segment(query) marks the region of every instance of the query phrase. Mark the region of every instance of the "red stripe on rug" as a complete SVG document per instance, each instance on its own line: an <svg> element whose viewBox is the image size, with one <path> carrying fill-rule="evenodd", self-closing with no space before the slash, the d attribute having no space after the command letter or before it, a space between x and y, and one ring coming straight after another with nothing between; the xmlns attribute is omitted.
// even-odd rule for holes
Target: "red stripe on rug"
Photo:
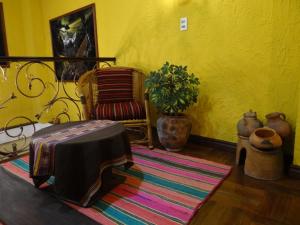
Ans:
<svg viewBox="0 0 300 225"><path fill-rule="evenodd" d="M163 216L151 211L133 203L126 201L124 197L119 197L115 195L111 194L106 194L103 198L104 201L128 212L128 213L132 213L134 212L133 216L137 215L144 220L148 221L149 223L160 224L170 225L175 224L180 224L173 221Z"/></svg>
<svg viewBox="0 0 300 225"><path fill-rule="evenodd" d="M29 163L29 155L27 155L23 157L22 156L22 160L27 163Z"/></svg>
<svg viewBox="0 0 300 225"><path fill-rule="evenodd" d="M168 170L168 172L177 175L179 175L191 178L202 182L206 182L212 184L217 184L219 180L208 176L202 175L198 175L200 174L192 171L188 171L183 169L176 169L175 167L173 168L169 166L165 166L158 162L152 162L147 160L143 160L137 157L133 157L135 162L139 163L141 165L146 165L150 167L160 169L161 171L165 171Z"/></svg>
<svg viewBox="0 0 300 225"><path fill-rule="evenodd" d="M196 162L176 157L177 154L176 153L172 153L175 155L170 155L159 152L158 152L155 150L151 151L139 148L134 148L136 149L132 149L133 152L146 154L150 156L158 158L163 159L170 161L175 162L182 165L192 167L198 169L203 169L209 171L211 171L215 173L226 174L228 173L228 169L224 168L220 168L209 164Z"/></svg>
<svg viewBox="0 0 300 225"><path fill-rule="evenodd" d="M154 193L158 196L164 197L170 199L176 199L176 200L184 205L192 207L196 207L199 203L199 199L196 199L191 197L169 189L159 186L157 186L147 182L144 182L138 179L127 174L123 173L119 171L115 171L113 172L126 177L126 179L125 183L132 186L140 188L140 189L150 193Z"/></svg>
<svg viewBox="0 0 300 225"><path fill-rule="evenodd" d="M83 208L79 206L66 202L64 202L72 208L87 216L97 222L101 224L110 225L115 225L118 224L111 220L103 214L98 211L97 209L91 208Z"/></svg>
<svg viewBox="0 0 300 225"><path fill-rule="evenodd" d="M144 206L144 207L155 211L160 212L174 218L180 219L182 221L188 221L193 212L193 210L188 209L181 206L157 197L155 195L149 194L138 189L127 186L121 186L125 188L117 188L113 190L113 193L115 193L121 196L125 199L128 199L139 204Z"/></svg>
<svg viewBox="0 0 300 225"><path fill-rule="evenodd" d="M132 169L140 169L144 172L151 174L164 179L167 180L172 181L183 184L187 184L188 186L198 188L205 191L209 191L213 189L213 185L197 181L193 180L188 177L184 177L170 174L170 173L162 171L155 169L150 168L142 165L143 164L139 164L138 167L135 165L132 166Z"/></svg>
<svg viewBox="0 0 300 225"><path fill-rule="evenodd" d="M20 168L11 163L5 162L7 163L2 164L3 168L4 168L9 171L21 178L30 183L33 184L33 182L31 178L29 176L28 172L23 170Z"/></svg>
<svg viewBox="0 0 300 225"><path fill-rule="evenodd" d="M196 162L211 165L215 166L216 167L223 168L227 170L231 168L230 166L223 164L207 160L199 158L197 158L190 156L177 153L167 151L158 149L153 150L155 151L166 155L170 155L173 156L177 158L191 160L189 161Z"/></svg>

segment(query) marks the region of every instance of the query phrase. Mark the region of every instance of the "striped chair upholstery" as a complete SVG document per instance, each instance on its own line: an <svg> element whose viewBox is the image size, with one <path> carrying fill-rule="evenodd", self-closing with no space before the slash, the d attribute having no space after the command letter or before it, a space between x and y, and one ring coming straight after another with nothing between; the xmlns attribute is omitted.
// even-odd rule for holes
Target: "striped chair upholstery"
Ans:
<svg viewBox="0 0 300 225"><path fill-rule="evenodd" d="M96 106L96 119L122 120L145 119L144 118L146 117L145 110L143 104L142 104L137 101L128 101L130 102L125 102L105 103L98 103Z"/></svg>
<svg viewBox="0 0 300 225"><path fill-rule="evenodd" d="M143 105L133 99L133 80L132 76L133 70L132 68L112 67L113 68L96 70L96 74L98 89L98 99L97 104L95 108L95 115L96 119L124 120L140 119L144 119L146 117L144 107Z"/></svg>
<svg viewBox="0 0 300 225"><path fill-rule="evenodd" d="M132 82L132 77L133 69L129 68L113 68L115 69L104 70L106 69L96 70L96 74L98 86L98 103L107 103L129 101L133 101L133 95L132 90L133 86Z"/></svg>

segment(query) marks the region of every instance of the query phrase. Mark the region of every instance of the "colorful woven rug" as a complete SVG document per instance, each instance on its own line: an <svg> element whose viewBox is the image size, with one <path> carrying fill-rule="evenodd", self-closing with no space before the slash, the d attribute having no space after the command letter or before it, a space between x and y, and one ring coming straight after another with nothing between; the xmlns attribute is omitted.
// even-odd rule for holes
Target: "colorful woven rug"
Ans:
<svg viewBox="0 0 300 225"><path fill-rule="evenodd" d="M156 149L152 151L142 146L132 146L134 166L126 171L121 168L114 169L114 173L121 175L126 177L126 181L101 198L90 208L83 208L67 203L68 205L89 217L102 224L161 224L165 225L172 224L187 224L196 212L203 204L217 187L221 184L231 171L231 167L226 165L221 164L201 159ZM24 157L10 162L2 164L4 168L31 183L33 183L29 177L28 155ZM53 179L48 182L53 182Z"/></svg>

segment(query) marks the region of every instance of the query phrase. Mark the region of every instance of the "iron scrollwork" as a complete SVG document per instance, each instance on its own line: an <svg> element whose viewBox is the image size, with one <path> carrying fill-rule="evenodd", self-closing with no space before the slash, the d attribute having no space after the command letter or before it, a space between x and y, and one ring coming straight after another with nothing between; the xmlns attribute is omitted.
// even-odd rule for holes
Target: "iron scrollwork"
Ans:
<svg viewBox="0 0 300 225"><path fill-rule="evenodd" d="M11 93L6 97L0 96L0 162L16 157L28 151L30 141L30 137L36 130L36 124L44 121L48 119L47 123L57 123L82 120L82 116L80 98L78 91L76 78L71 82L66 82L63 77L58 81L52 64L57 61L76 61L89 60L96 61L105 65L110 65L110 62L115 62L116 58L66 58L44 57L0 57L0 62L10 62L10 68L4 68L0 66L0 85L4 86L8 83L14 87ZM32 115L22 115L22 112L14 109L18 103L13 100L30 102L30 105L25 107L34 107ZM7 117L7 112L14 112L12 116L5 122L3 118ZM14 85L11 84L14 79ZM49 121L49 116L52 119ZM71 88L66 87L71 86Z"/></svg>

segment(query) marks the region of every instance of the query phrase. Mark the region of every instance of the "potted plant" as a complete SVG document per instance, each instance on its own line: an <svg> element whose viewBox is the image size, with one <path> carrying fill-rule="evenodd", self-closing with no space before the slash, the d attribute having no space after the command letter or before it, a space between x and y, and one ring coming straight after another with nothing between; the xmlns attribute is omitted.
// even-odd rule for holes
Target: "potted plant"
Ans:
<svg viewBox="0 0 300 225"><path fill-rule="evenodd" d="M160 115L157 121L157 129L159 140L166 149L170 151L179 151L186 143L191 130L191 120L182 113L191 105L197 102L198 93L199 91L198 86L200 83L198 78L193 73L189 74L187 71L187 66L180 66L171 64L167 62L158 70L150 72L145 81L145 88L147 88L149 95L149 99L157 108L160 113Z"/></svg>

